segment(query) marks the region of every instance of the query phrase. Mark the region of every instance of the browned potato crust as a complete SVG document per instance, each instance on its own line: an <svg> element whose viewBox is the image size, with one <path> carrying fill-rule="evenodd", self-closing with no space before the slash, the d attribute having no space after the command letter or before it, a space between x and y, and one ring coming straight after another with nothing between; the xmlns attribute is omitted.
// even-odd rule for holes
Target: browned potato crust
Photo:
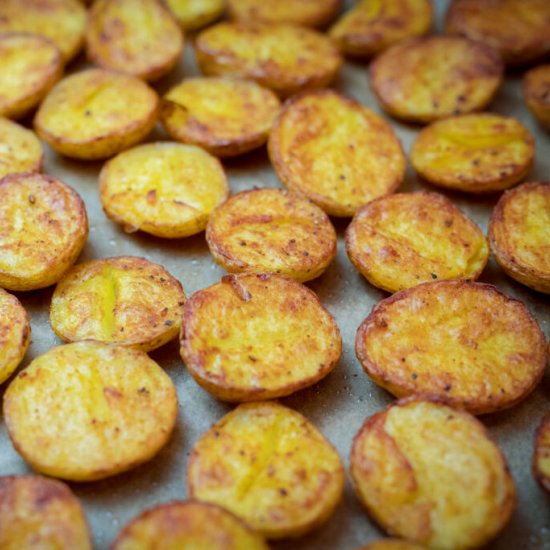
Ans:
<svg viewBox="0 0 550 550"><path fill-rule="evenodd" d="M0 117L0 179L9 174L25 172L41 172L44 154L41 143L33 132L8 119Z"/></svg>
<svg viewBox="0 0 550 550"><path fill-rule="evenodd" d="M535 116L544 127L550 130L550 65L542 65L532 69L525 73L523 83L523 93L525 101L532 114Z"/></svg>
<svg viewBox="0 0 550 550"><path fill-rule="evenodd" d="M293 193L278 189L263 188L240 192L231 197L214 211L209 220L206 230L207 243L215 261L230 273L276 273L290 277L302 282L316 278L324 272L336 255L337 240L335 231L327 215L313 203Z"/></svg>
<svg viewBox="0 0 550 550"><path fill-rule="evenodd" d="M54 178L36 173L10 174L0 180L0 237L2 244L0 251L0 287L12 290L31 290L49 286L57 282L76 260L88 237L88 222L84 203L78 194L69 186Z"/></svg>
<svg viewBox="0 0 550 550"><path fill-rule="evenodd" d="M222 15L225 8L225 0L166 0L167 5L180 25L185 30L195 30L205 26L219 18Z"/></svg>
<svg viewBox="0 0 550 550"><path fill-rule="evenodd" d="M424 123L458 114L481 110L490 102L502 81L503 73L503 65L498 52L483 44L462 38L446 36L433 36L425 38L415 38L403 41L385 51L373 61L370 67L370 78L371 86L381 105L392 116L414 122Z"/></svg>
<svg viewBox="0 0 550 550"><path fill-rule="evenodd" d="M357 102L330 90L323 90L303 94L288 100L277 118L269 138L269 153L272 164L283 184L291 190L304 194L329 214L336 216L352 216L361 205L395 190L403 180L406 161L400 142L388 123L369 109Z"/></svg>
<svg viewBox="0 0 550 550"><path fill-rule="evenodd" d="M368 203L357 212L346 232L346 248L349 258L360 273L364 275L371 284L390 292L394 292L436 279L477 279L486 265L490 253L487 240L479 228L446 198L438 193L418 193L389 195Z"/></svg>
<svg viewBox="0 0 550 550"><path fill-rule="evenodd" d="M534 448L532 467L535 478L544 490L550 493L550 414L547 413L542 419L535 433Z"/></svg>
<svg viewBox="0 0 550 550"><path fill-rule="evenodd" d="M80 504L67 485L59 481L35 475L11 476L0 477L0 547L4 550L92 550L89 530L84 513Z"/></svg>
<svg viewBox="0 0 550 550"><path fill-rule="evenodd" d="M541 379L547 363L547 343L539 326L522 302L509 298L491 285L464 281L439 281L424 284L400 292L380 302L358 328L356 340L356 354L364 369L374 381L398 397L417 394L439 397L474 414L490 413L513 406L529 394Z"/></svg>
<svg viewBox="0 0 550 550"><path fill-rule="evenodd" d="M358 550L423 550L425 547L414 543L399 539L384 539L359 548Z"/></svg>
<svg viewBox="0 0 550 550"><path fill-rule="evenodd" d="M489 438L482 424L469 414L455 410L436 401L414 397L399 401L367 419L354 439L350 459L351 472L357 494L368 512L389 534L399 536L437 550L466 550L483 546L497 535L509 520L516 503L516 491L505 460L499 449Z"/></svg>
<svg viewBox="0 0 550 550"><path fill-rule="evenodd" d="M505 62L510 65L520 65L534 61L550 51L550 3L546 0L453 0L446 15L446 23L447 31L489 45L500 52Z"/></svg>
<svg viewBox="0 0 550 550"><path fill-rule="evenodd" d="M489 225L489 238L492 251L498 263L509 276L531 288L546 293L550 293L550 183L526 183L502 195L493 212Z"/></svg>

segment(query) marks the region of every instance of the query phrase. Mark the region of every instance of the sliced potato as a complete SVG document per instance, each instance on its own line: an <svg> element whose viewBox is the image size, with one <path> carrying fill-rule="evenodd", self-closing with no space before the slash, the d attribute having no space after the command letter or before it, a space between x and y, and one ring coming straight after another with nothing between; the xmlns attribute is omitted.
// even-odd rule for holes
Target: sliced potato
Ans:
<svg viewBox="0 0 550 550"><path fill-rule="evenodd" d="M89 481L105 478L130 469L151 459L167 443L175 424L178 405L176 391L171 380L159 366L143 352L119 346L113 346L97 342L80 342L56 347L35 359L12 380L5 394L3 412L9 435L15 448L34 469L47 475L75 481Z"/></svg>
<svg viewBox="0 0 550 550"><path fill-rule="evenodd" d="M159 347L176 337L179 332L185 296L181 284L162 267L143 258L124 256L86 262L75 266L60 280L53 295L50 310L50 321L55 334L67 341L93 340L126 346L145 351L150 351Z"/></svg>
<svg viewBox="0 0 550 550"><path fill-rule="evenodd" d="M161 110L161 120L169 135L177 141L201 146L212 154L221 157L229 157L241 154L261 146L266 142L272 125L280 106L278 97L270 90L250 81L222 78L189 78L174 87L165 95Z"/></svg>
<svg viewBox="0 0 550 550"><path fill-rule="evenodd" d="M228 75L251 79L283 96L290 96L300 91L326 87L335 77L342 63L340 54L327 37L313 30L303 27L284 24L238 23L222 22L201 32L195 43L195 53L201 70L208 75Z"/></svg>
<svg viewBox="0 0 550 550"><path fill-rule="evenodd" d="M107 158L135 144L145 138L156 123L159 101L156 92L137 78L99 69L90 69L66 77L53 88L39 108L34 121L36 130L40 137L59 153L71 157L87 160Z"/></svg>
<svg viewBox="0 0 550 550"><path fill-rule="evenodd" d="M426 38L415 38L403 41L391 47L375 59L370 67L370 76L371 86L384 110L395 117L414 122L424 123L459 114L481 110L489 104L502 81L503 75L503 65L498 52L483 44L462 38L446 36L433 36Z"/></svg>
<svg viewBox="0 0 550 550"><path fill-rule="evenodd" d="M528 108L531 112L546 129L550 130L550 65L541 65L530 70L525 73L523 83L523 95Z"/></svg>
<svg viewBox="0 0 550 550"><path fill-rule="evenodd" d="M194 294L185 307L181 341L181 354L187 367L199 385L220 399L231 401L248 401L285 396L313 384L324 377L336 366L341 354L341 337L334 318L322 305L314 292L297 282L277 275L242 274L226 276L218 283Z"/></svg>
<svg viewBox="0 0 550 550"><path fill-rule="evenodd" d="M195 30L207 25L219 18L222 15L225 8L225 0L166 0L166 4L172 12L176 19L184 30Z"/></svg>
<svg viewBox="0 0 550 550"><path fill-rule="evenodd" d="M271 539L299 536L319 526L329 518L342 496L344 477L342 462L334 448L308 420L297 412L274 402L258 402L241 405L225 416L197 441L188 462L188 494L193 498L223 506L241 518L262 535Z"/></svg>
<svg viewBox="0 0 550 550"><path fill-rule="evenodd" d="M535 478L539 483L543 489L550 493L550 414L546 414L541 421L536 431L534 445L534 449L532 467Z"/></svg>
<svg viewBox="0 0 550 550"><path fill-rule="evenodd" d="M110 219L123 225L124 229L129 232L140 230L163 238L179 238L189 236L204 230L211 212L228 196L229 189L223 168L218 160L199 147L166 142L142 145L122 153L105 164L100 174L100 196L105 212Z"/></svg>
<svg viewBox="0 0 550 550"><path fill-rule="evenodd" d="M533 137L524 125L516 119L495 114L483 113L458 116L435 122L422 130L417 137L411 151L411 161L414 167L422 177L434 185L473 193L497 191L508 188L524 178L532 166L535 154L535 142Z"/></svg>
<svg viewBox="0 0 550 550"><path fill-rule="evenodd" d="M360 273L364 275L371 284L390 292L394 292L436 279L477 279L488 261L489 249L487 240L479 228L446 198L438 193L417 193L389 195L368 203L357 212L346 232L346 247L349 258Z"/></svg>
<svg viewBox="0 0 550 550"><path fill-rule="evenodd" d="M126 526L120 534L110 550L153 550L162 548L168 550L269 550L263 539L238 518L221 507L211 504L195 501L177 502L160 505L145 511Z"/></svg>
<svg viewBox="0 0 550 550"><path fill-rule="evenodd" d="M523 303L508 297L491 285L461 281L439 281L424 284L400 292L380 302L358 328L356 340L356 354L364 369L374 381L398 397L417 394L439 397L474 414L490 413L513 406L527 396L542 378L547 362L547 343L540 328Z"/></svg>
<svg viewBox="0 0 550 550"><path fill-rule="evenodd" d="M0 218L2 222L0 229L0 287L10 290L31 290L49 286L57 282L76 260L86 242L88 234L88 222L84 203L78 194L69 186L56 179L36 173L10 174L0 180Z"/></svg>
<svg viewBox="0 0 550 550"><path fill-rule="evenodd" d="M0 178L10 174L25 172L41 172L44 154L41 143L33 132L8 119L0 117Z"/></svg>
<svg viewBox="0 0 550 550"><path fill-rule="evenodd" d="M384 539L372 543L362 547L357 550L421 550L425 549L425 547L405 540L397 539Z"/></svg>
<svg viewBox="0 0 550 550"><path fill-rule="evenodd" d="M311 202L294 193L272 188L263 188L241 192L231 197L213 212L206 229L207 243L215 261L230 273L278 273L295 279L302 282L316 278L324 272L336 255L337 242L335 230L326 214Z"/></svg>
<svg viewBox="0 0 550 550"><path fill-rule="evenodd" d="M509 276L533 289L550 294L550 183L526 183L505 193L500 199L492 214L489 226L489 236L491 249L498 263Z"/></svg>
<svg viewBox="0 0 550 550"><path fill-rule="evenodd" d="M336 216L352 216L358 207L375 198L393 191L399 186L404 177L406 161L400 142L388 123L369 109L357 102L330 90L323 90L303 94L287 101L276 121L269 138L269 152L272 163L281 181L291 190L304 194L329 214Z"/></svg>
<svg viewBox="0 0 550 550"><path fill-rule="evenodd" d="M343 53L353 56L364 57L372 57L396 43L402 40L427 34L432 24L433 12L430 0L360 0L336 22L330 30L330 36Z"/></svg>
<svg viewBox="0 0 550 550"><path fill-rule="evenodd" d="M181 56L183 47L183 33L162 0L96 0L90 10L86 27L86 51L90 60L101 67L148 80L155 80L169 72L175 65Z"/></svg>
<svg viewBox="0 0 550 550"><path fill-rule="evenodd" d="M59 481L35 475L11 476L0 477L0 547L4 550L43 550L66 549L91 550L92 546L89 531L81 505L68 486Z"/></svg>
<svg viewBox="0 0 550 550"><path fill-rule="evenodd" d="M415 397L400 401L367 419L354 439L350 458L351 472L357 494L371 516L389 533L420 543L437 550L465 550L483 546L497 535L508 522L516 503L516 491L504 458L497 446L489 438L482 424L469 414L455 410L438 402Z"/></svg>

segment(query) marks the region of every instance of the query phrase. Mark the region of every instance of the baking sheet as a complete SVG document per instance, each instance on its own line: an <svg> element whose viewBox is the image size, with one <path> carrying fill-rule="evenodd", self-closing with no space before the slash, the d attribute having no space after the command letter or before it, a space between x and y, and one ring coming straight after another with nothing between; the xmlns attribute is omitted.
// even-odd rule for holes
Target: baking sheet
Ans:
<svg viewBox="0 0 550 550"><path fill-rule="evenodd" d="M170 442L153 461L129 472L103 481L69 485L83 503L97 550L108 548L122 527L146 508L175 499L186 498L185 474L188 455L194 443L211 425L232 408L212 397L197 386L185 369L179 356L177 342L172 342L150 355L166 369L176 385L180 402L178 423ZM354 342L356 329L374 305L388 294L371 286L357 273L346 256L343 237L349 220L333 220L338 233L338 256L324 275L308 284L337 319L343 337L343 356L335 370L320 383L280 401L301 412L317 426L337 448L347 465L352 438L366 418L393 401L392 396L371 382L355 357ZM182 282L187 295L216 282L226 273L212 261L202 234L191 238L169 241L138 233L128 235L104 217L98 198L97 177L102 163L83 163L60 157L46 147L45 172L59 178L77 189L87 204L91 234L79 261L125 254L142 256L163 265ZM547 373L541 384L524 402L510 410L480 418L507 457L518 491L518 506L508 526L489 549L550 549L550 502L533 480L530 467L534 429L549 407L550 377ZM353 492L348 475L344 498L331 519L325 526L299 539L272 543L272 549L351 550L382 537L383 533L367 518ZM533 181L550 180L550 138L532 118L522 103L520 73L509 75L491 107L493 111L519 117L536 137L537 161L527 179ZM265 148L224 163L233 192L252 188L281 186L270 166ZM48 310L52 289L17 294L31 316L32 342L22 366L60 342L49 327ZM495 284L505 293L523 301L539 322L548 339L550 332L549 298L510 280L491 259L480 280ZM439 190L419 181L410 165L401 191L429 190L442 192L464 211L486 232L489 217L499 195L479 198ZM334 88L354 97L377 112L381 111L368 87L367 64L346 62ZM13 449L0 416L0 475L21 474L31 471ZM154 86L162 93L182 78L198 74L189 40L180 67ZM408 153L418 128L390 120ZM435 1L439 22L447 2ZM168 139L158 128L148 141ZM82 57L68 69L75 71L86 67Z"/></svg>

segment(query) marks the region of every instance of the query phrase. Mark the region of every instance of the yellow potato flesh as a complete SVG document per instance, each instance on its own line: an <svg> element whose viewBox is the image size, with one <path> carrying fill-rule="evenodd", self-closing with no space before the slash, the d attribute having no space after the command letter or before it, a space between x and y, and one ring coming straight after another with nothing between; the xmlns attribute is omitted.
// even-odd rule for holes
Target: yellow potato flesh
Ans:
<svg viewBox="0 0 550 550"><path fill-rule="evenodd" d="M33 171L38 171L42 168L43 152L40 142L34 133L21 126L6 119L0 117L0 179L8 174Z"/></svg>
<svg viewBox="0 0 550 550"><path fill-rule="evenodd" d="M533 462L534 471L537 478L546 491L550 492L550 416L543 417L543 419L538 428L536 435Z"/></svg>
<svg viewBox="0 0 550 550"><path fill-rule="evenodd" d="M167 4L182 27L186 30L194 30L204 26L213 21L222 15L224 8L224 0L167 0Z"/></svg>

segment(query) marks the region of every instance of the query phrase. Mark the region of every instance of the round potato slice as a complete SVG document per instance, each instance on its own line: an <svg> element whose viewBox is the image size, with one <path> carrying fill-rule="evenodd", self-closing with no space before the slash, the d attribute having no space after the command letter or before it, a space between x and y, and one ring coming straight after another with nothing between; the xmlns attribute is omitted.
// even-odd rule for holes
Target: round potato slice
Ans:
<svg viewBox="0 0 550 550"><path fill-rule="evenodd" d="M20 118L39 103L51 88L61 77L63 70L63 57L53 42L41 36L23 33L0 34L0 58L2 62L2 69L0 73L0 116L16 119ZM2 6L0 3L0 28L2 24L1 14Z"/></svg>
<svg viewBox="0 0 550 550"><path fill-rule="evenodd" d="M510 187L525 177L532 166L535 154L535 140L526 127L516 119L495 114L483 113L458 116L435 122L422 130L417 137L411 151L411 161L418 174L434 185L473 193L498 191Z"/></svg>
<svg viewBox="0 0 550 550"><path fill-rule="evenodd" d="M41 143L33 132L8 119L0 117L0 179L7 175L16 173L27 172L38 172L41 170L43 161L43 151Z"/></svg>
<svg viewBox="0 0 550 550"><path fill-rule="evenodd" d="M144 139L156 123L159 101L156 92L137 78L99 69L90 69L66 77L53 88L39 108L34 123L38 135L59 153L71 157L87 160L102 159L114 155Z"/></svg>
<svg viewBox="0 0 550 550"><path fill-rule="evenodd" d="M113 346L97 342L80 342L56 347L38 357L11 382L5 394L3 412L8 432L16 449L35 470L50 476L76 481L89 481L105 478L130 469L151 459L167 442L175 424L178 405L176 391L171 380L159 366L143 352L119 346Z"/></svg>
<svg viewBox="0 0 550 550"><path fill-rule="evenodd" d="M229 157L238 155L259 147L265 143L280 106L279 98L270 90L250 81L211 77L209 78L193 78L185 80L174 87L165 95L161 110L161 120L169 135L177 141L201 146L212 154L221 157Z"/></svg>
<svg viewBox="0 0 550 550"><path fill-rule="evenodd" d="M419 545L405 540L397 539L384 539L370 544L362 547L358 550L423 550L425 547Z"/></svg>
<svg viewBox="0 0 550 550"><path fill-rule="evenodd" d="M166 3L180 25L185 30L195 30L207 25L217 19L223 14L225 7L225 0L166 0Z"/></svg>
<svg viewBox="0 0 550 550"><path fill-rule="evenodd" d="M336 255L337 244L336 233L327 215L311 202L293 193L278 189L263 188L239 192L217 208L210 218L206 230L206 237L209 248L216 262L230 273L278 273L302 282L316 278L324 272Z"/></svg>
<svg viewBox="0 0 550 550"><path fill-rule="evenodd" d="M505 62L510 65L519 65L534 61L550 51L550 3L546 0L454 0L450 5L446 15L446 25L448 32L487 44L500 52Z"/></svg>
<svg viewBox="0 0 550 550"><path fill-rule="evenodd" d="M336 365L340 357L342 345L339 330L333 317L322 305L314 292L298 282L275 275L240 274L223 277L221 282L195 293L185 307L181 341L181 355L188 369L199 385L220 399L231 401L248 401L285 396L313 384L327 375Z"/></svg>
<svg viewBox="0 0 550 550"><path fill-rule="evenodd" d="M198 36L195 45L196 58L202 71L208 75L228 75L251 79L283 96L290 96L300 91L325 87L334 79L342 63L342 59L337 49L326 36L307 28L285 24L239 23L222 22L201 32Z"/></svg>
<svg viewBox="0 0 550 550"><path fill-rule="evenodd" d="M84 203L78 194L69 186L51 177L35 173L10 174L0 180L0 218L2 222L0 226L0 286L9 290L31 290L49 286L57 282L76 260L86 242L88 235L88 222Z"/></svg>
<svg viewBox="0 0 550 550"><path fill-rule="evenodd" d="M342 16L330 30L330 36L344 54L353 56L364 57L372 57L396 43L402 40L427 34L431 26L433 17L432 8L430 0L360 0L356 5Z"/></svg>
<svg viewBox="0 0 550 550"><path fill-rule="evenodd" d="M531 288L549 294L550 290L550 183L526 183L502 195L493 212L489 225L489 238L492 251L498 263L509 276Z"/></svg>
<svg viewBox="0 0 550 550"><path fill-rule="evenodd" d="M148 80L155 80L169 72L181 57L183 46L183 33L162 0L96 0L90 9L86 29L86 51L90 60L101 67Z"/></svg>
<svg viewBox="0 0 550 550"><path fill-rule="evenodd" d="M335 449L307 419L297 412L274 402L259 402L241 405L225 416L197 441L188 462L188 492L191 497L223 506L241 518L262 535L271 539L299 536L319 526L329 518L342 496L344 480L343 464Z"/></svg>
<svg viewBox="0 0 550 550"><path fill-rule="evenodd" d="M389 533L424 544L428 547L440 550L464 550L481 547L495 537L507 523L515 506L516 492L504 458L497 446L490 440L482 424L469 414L455 410L438 402L414 398L400 401L367 419L354 439L350 459L351 472L357 494L370 515Z"/></svg>
<svg viewBox="0 0 550 550"><path fill-rule="evenodd" d="M550 130L550 65L543 65L530 70L525 73L523 83L523 93L527 106L531 112L546 129Z"/></svg>
<svg viewBox="0 0 550 550"><path fill-rule="evenodd" d="M358 270L371 284L390 292L394 292L436 279L477 279L488 261L489 249L487 240L479 228L446 198L438 193L418 193L389 195L368 203L357 212L346 232L346 247L349 258Z"/></svg>
<svg viewBox="0 0 550 550"><path fill-rule="evenodd" d="M104 211L109 218L122 225L127 232L142 231L164 238L179 238L189 236L204 230L211 212L229 195L229 188L223 168L218 160L199 147L173 143L155 143L139 146L120 154L105 164L100 174L100 196Z"/></svg>
<svg viewBox="0 0 550 550"><path fill-rule="evenodd" d="M550 414L545 414L536 431L534 445L534 450L532 467L535 478L539 483L543 489L550 493Z"/></svg>
<svg viewBox="0 0 550 550"><path fill-rule="evenodd" d="M433 36L426 38L415 38L403 41L385 51L373 61L370 67L371 86L383 109L395 117L414 122L424 123L458 114L481 110L491 101L503 78L503 65L498 53L486 45L459 37Z"/></svg>
<svg viewBox="0 0 550 550"><path fill-rule="evenodd" d="M358 328L356 340L357 356L367 374L378 384L399 397L416 394L439 397L474 414L484 414L511 407L526 397L540 381L547 363L547 346L545 338L536 321L522 303L503 294L492 285L461 281L440 281L423 284L400 292L380 302Z"/></svg>
<svg viewBox="0 0 550 550"><path fill-rule="evenodd" d="M388 123L369 109L357 102L330 90L324 90L307 93L290 99L277 118L269 138L269 152L272 163L281 181L291 190L304 194L329 214L336 216L351 216L363 204L395 190L403 180L405 171L405 157L399 140Z"/></svg>
<svg viewBox="0 0 550 550"><path fill-rule="evenodd" d="M144 512L125 527L110 550L153 550L159 548L174 550L180 549L199 550L268 550L268 547L262 538L231 513L216 505L194 501L186 501L159 505Z"/></svg>
<svg viewBox="0 0 550 550"><path fill-rule="evenodd" d="M55 334L67 341L93 340L126 346L145 351L150 351L159 347L176 337L179 332L185 296L181 284L162 267L143 258L126 256L92 261L74 266L59 282L52 297L50 309L50 321Z"/></svg>
<svg viewBox="0 0 550 550"><path fill-rule="evenodd" d="M60 549L91 550L92 546L88 527L82 507L67 485L59 481L35 475L13 476L0 477L0 548L5 550Z"/></svg>

